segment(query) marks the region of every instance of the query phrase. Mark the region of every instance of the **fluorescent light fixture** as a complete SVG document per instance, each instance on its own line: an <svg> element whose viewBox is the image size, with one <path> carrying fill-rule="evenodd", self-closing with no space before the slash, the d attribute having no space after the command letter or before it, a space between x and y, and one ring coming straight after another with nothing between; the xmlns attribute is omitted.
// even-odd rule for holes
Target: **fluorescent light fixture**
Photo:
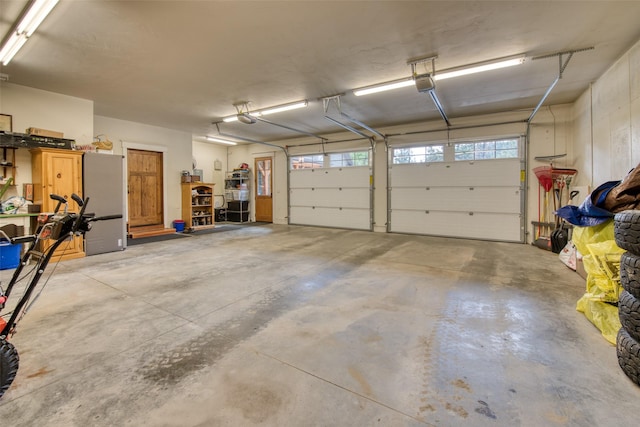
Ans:
<svg viewBox="0 0 640 427"><path fill-rule="evenodd" d="M20 49L27 41L27 37L23 34L19 34L14 32L7 41L7 42L0 51L0 60L5 67Z"/></svg>
<svg viewBox="0 0 640 427"><path fill-rule="evenodd" d="M7 65L38 27L58 2L60 0L35 0L27 12L20 21L14 31L0 50L0 61L3 65Z"/></svg>
<svg viewBox="0 0 640 427"><path fill-rule="evenodd" d="M412 77L407 79L397 80L395 81L369 86L354 90L353 92L355 96L361 96L381 92L410 86L414 86L414 81Z"/></svg>
<svg viewBox="0 0 640 427"><path fill-rule="evenodd" d="M272 114L280 112L303 108L308 106L308 100L301 101L277 106L254 111L248 111L242 112L251 116L260 117L260 116ZM223 118L223 122L233 122L238 120L237 113L236 115L230 116Z"/></svg>
<svg viewBox="0 0 640 427"><path fill-rule="evenodd" d="M237 145L237 143L236 142L220 138L209 136L205 136L206 140L210 141L224 144L229 145Z"/></svg>
<svg viewBox="0 0 640 427"><path fill-rule="evenodd" d="M433 74L432 78L437 81L471 74L494 70L523 64L525 60L524 54L517 57L513 57L496 61L474 64L468 66L446 70Z"/></svg>
<svg viewBox="0 0 640 427"><path fill-rule="evenodd" d="M525 60L525 55L517 55L519 56L503 58L496 60L473 64L461 67L453 68L440 71L431 75L434 81L441 80L487 71L513 66L522 64ZM361 96L415 85L414 77L412 77L365 87L353 91L354 95Z"/></svg>
<svg viewBox="0 0 640 427"><path fill-rule="evenodd" d="M305 100L303 101L294 103L280 106L261 110L257 112L258 116L271 114L286 111L302 108L306 107L309 103ZM255 112L250 114L255 115Z"/></svg>
<svg viewBox="0 0 640 427"><path fill-rule="evenodd" d="M29 38L33 33L59 1L60 0L36 0L19 24L16 31L19 33L23 33Z"/></svg>

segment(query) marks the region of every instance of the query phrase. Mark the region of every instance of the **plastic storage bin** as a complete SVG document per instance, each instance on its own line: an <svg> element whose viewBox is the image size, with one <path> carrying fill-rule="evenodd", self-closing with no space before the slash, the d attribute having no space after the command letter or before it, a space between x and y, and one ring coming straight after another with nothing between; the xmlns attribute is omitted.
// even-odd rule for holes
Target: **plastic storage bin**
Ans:
<svg viewBox="0 0 640 427"><path fill-rule="evenodd" d="M21 244L12 244L5 240L6 241L0 241L0 270L10 269L15 268L19 265L20 261Z"/></svg>
<svg viewBox="0 0 640 427"><path fill-rule="evenodd" d="M182 220L174 220L173 222L173 226L176 230L176 232L183 232L185 228L185 222Z"/></svg>

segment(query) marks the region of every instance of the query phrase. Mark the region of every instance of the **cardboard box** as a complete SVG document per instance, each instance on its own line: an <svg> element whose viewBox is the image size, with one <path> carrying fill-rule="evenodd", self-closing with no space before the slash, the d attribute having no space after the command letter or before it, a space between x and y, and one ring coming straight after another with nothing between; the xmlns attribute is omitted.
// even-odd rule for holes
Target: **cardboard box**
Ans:
<svg viewBox="0 0 640 427"><path fill-rule="evenodd" d="M201 178L200 176L190 175L181 175L181 182L184 183L193 183L200 182Z"/></svg>
<svg viewBox="0 0 640 427"><path fill-rule="evenodd" d="M576 271L580 277L581 277L586 280L587 278L587 273L584 267L582 257L579 257L576 261Z"/></svg>
<svg viewBox="0 0 640 427"><path fill-rule="evenodd" d="M31 201L33 201L34 193L33 195L34 187L33 189L33 184L29 183L24 183L23 186L23 196L26 200Z"/></svg>
<svg viewBox="0 0 640 427"><path fill-rule="evenodd" d="M39 136L55 138L63 138L64 134L61 132L43 129L33 127L29 127L31 128L26 129L26 133L30 135L34 135Z"/></svg>

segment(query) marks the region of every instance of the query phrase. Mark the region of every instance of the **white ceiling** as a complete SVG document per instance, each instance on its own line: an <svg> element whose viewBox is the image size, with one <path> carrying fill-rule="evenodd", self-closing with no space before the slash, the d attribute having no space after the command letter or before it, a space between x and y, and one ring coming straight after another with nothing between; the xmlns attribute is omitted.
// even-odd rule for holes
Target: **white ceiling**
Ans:
<svg viewBox="0 0 640 427"><path fill-rule="evenodd" d="M305 99L310 100L307 109L267 116L268 120L324 136L342 129L325 119L322 98L341 94L342 111L374 128L441 118L429 96L411 87L364 97L354 97L352 89L409 76L412 72L407 59L437 54L436 71L520 53L528 55L523 66L437 82L436 92L453 126L459 117L487 113L518 110L532 111L560 71L558 58L530 60L537 56L591 47L595 49L575 54L545 104L571 103L640 37L640 1L412 1L61 1L10 64L0 69L12 83L93 100L95 114L190 132L197 138L217 133L212 123L237 112L232 104L249 100L254 110ZM221 131L265 142L301 136L293 131L264 123L248 124L236 123L221 125ZM28 2L24 0L0 0L0 35L6 35ZM333 105L329 115L339 118Z"/></svg>

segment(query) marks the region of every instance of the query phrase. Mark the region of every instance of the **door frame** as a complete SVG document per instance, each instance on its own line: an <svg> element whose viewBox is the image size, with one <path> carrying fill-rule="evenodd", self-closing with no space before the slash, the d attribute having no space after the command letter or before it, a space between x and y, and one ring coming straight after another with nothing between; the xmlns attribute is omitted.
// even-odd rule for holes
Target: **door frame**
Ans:
<svg viewBox="0 0 640 427"><path fill-rule="evenodd" d="M258 175L257 164L258 160L270 159L271 167L270 171L271 171L269 178L270 182L270 188L271 192L270 196L271 200L271 223L273 223L274 211L273 201L274 193L273 189L274 181L274 175L275 153L271 153L267 155L254 156L254 183L254 220L257 221L255 217L257 212L258 188Z"/></svg>
<svg viewBox="0 0 640 427"><path fill-rule="evenodd" d="M163 180L162 184L163 202L162 210L163 218L163 225L166 229L168 226L166 214L167 210L168 191L167 186L167 159L168 147L164 146L131 142L122 141L124 159L126 171L123 175L124 187L126 190L128 187L128 181L129 173L127 165L128 165L128 149L132 149L155 152L159 152L163 153ZM125 209L126 221L128 224L128 192L125 190Z"/></svg>

